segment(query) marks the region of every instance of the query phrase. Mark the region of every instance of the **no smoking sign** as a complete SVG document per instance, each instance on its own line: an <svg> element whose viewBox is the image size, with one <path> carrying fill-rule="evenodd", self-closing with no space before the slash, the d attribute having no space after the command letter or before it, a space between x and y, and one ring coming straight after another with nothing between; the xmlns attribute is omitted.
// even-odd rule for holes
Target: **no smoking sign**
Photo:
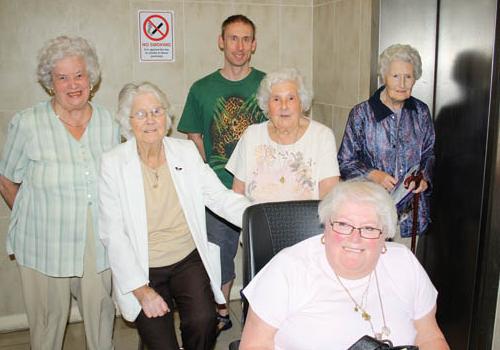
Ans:
<svg viewBox="0 0 500 350"><path fill-rule="evenodd" d="M146 37L153 41L160 41L168 36L169 29L169 25L166 19L160 15L154 14L146 18L143 25L143 30Z"/></svg>
<svg viewBox="0 0 500 350"><path fill-rule="evenodd" d="M149 62L174 61L173 11L141 11L138 12L139 22L139 35L140 57L140 62Z"/></svg>

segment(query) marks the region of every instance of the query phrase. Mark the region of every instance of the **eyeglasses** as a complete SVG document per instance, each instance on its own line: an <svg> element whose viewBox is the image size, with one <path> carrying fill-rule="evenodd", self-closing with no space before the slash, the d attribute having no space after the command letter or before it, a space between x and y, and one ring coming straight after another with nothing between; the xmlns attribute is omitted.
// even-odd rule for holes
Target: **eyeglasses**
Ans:
<svg viewBox="0 0 500 350"><path fill-rule="evenodd" d="M153 118L157 119L164 116L165 114L165 108L160 106L161 107L156 107L150 110L149 112L145 110L139 110L137 111L132 115L130 117L141 121L146 119L149 113Z"/></svg>
<svg viewBox="0 0 500 350"><path fill-rule="evenodd" d="M332 228L332 230L341 235L345 235L347 236L352 234L354 230L358 230L361 237L367 239L378 239L382 234L382 230L380 229L368 226L364 227L355 227L351 225L344 222L336 221L330 221L330 225Z"/></svg>

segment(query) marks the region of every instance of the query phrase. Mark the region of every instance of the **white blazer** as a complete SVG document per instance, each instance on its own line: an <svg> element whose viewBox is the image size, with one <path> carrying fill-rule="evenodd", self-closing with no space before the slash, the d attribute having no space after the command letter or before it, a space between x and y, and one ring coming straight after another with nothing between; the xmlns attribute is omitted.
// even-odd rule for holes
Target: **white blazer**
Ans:
<svg viewBox="0 0 500 350"><path fill-rule="evenodd" d="M148 233L145 198L142 172L135 139L131 139L102 155L99 185L99 237L107 248L113 277L114 297L124 318L134 322L142 307L131 291L149 283ZM177 194L195 244L210 279L216 303L225 303L221 288L220 255L218 246L207 241L205 211L205 206L232 223L241 227L242 213L249 203L246 198L227 189L208 165L203 162L194 143L190 141L165 137L163 141L167 162Z"/></svg>

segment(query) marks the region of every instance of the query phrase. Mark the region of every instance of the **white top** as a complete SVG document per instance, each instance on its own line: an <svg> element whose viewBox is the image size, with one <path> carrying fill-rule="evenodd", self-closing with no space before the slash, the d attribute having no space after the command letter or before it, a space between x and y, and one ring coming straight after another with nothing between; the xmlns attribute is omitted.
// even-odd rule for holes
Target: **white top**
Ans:
<svg viewBox="0 0 500 350"><path fill-rule="evenodd" d="M107 249L113 277L113 295L124 318L133 322L142 309L132 290L149 283L149 263L148 228L143 179L140 161L137 150L136 140L133 138L125 143L119 145L102 156L101 170L99 182L99 237ZM246 198L227 189L208 165L204 163L194 143L190 141L165 137L163 141L167 163L179 201L193 239L208 276L216 303L224 303L225 299L221 290L220 261L220 248L207 240L205 206L218 215L236 225L241 226L243 212L250 203Z"/></svg>
<svg viewBox="0 0 500 350"><path fill-rule="evenodd" d="M327 350L348 348L364 335L374 336L369 323L362 318L360 313L354 311L354 304L338 281L326 258L324 245L320 242L320 235L308 239L282 251L264 267L243 291L255 313L268 324L278 329L275 338L275 349L323 349ZM413 321L421 318L430 312L436 304L437 292L423 268L411 252L401 244L387 242L387 252L381 255L376 267L383 307L387 326L391 331L389 338L396 345L414 345L416 333ZM375 332L380 332L383 325L381 309L374 275L357 280L341 279L355 300L360 304L370 279L364 303L365 309L371 316Z"/></svg>
<svg viewBox="0 0 500 350"><path fill-rule="evenodd" d="M319 199L319 182L327 178L340 175L337 159L337 152L335 138L331 129L317 122L311 120L307 129L298 141L290 145L281 145L275 142L269 137L268 128L269 121L258 124L250 125L243 134L225 168L237 178L245 183L245 195L254 203L296 200Z"/></svg>

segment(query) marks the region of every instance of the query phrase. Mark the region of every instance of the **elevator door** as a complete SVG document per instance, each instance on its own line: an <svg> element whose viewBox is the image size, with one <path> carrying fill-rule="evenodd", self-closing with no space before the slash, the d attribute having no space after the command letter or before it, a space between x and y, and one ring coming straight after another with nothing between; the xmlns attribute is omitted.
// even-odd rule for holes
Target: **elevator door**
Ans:
<svg viewBox="0 0 500 350"><path fill-rule="evenodd" d="M398 43L411 45L419 51L422 61L422 76L416 83L413 90L413 96L425 102L431 109L433 104L433 96L436 38L437 6L437 0L421 0L417 1L407 0L382 0L380 4L379 39L378 45L380 53L390 45Z"/></svg>
<svg viewBox="0 0 500 350"><path fill-rule="evenodd" d="M429 104L435 121L436 135L436 164L432 190L432 224L426 235L420 240L417 254L438 290L438 321L453 350L491 349L498 284L499 262L500 210L500 162L497 158L498 138L498 59L495 53L499 51L496 36L498 4L496 0L441 0L437 1L381 0L379 50L393 42L406 42L420 50L424 64L424 74L432 72L431 76L415 84L414 95Z"/></svg>

